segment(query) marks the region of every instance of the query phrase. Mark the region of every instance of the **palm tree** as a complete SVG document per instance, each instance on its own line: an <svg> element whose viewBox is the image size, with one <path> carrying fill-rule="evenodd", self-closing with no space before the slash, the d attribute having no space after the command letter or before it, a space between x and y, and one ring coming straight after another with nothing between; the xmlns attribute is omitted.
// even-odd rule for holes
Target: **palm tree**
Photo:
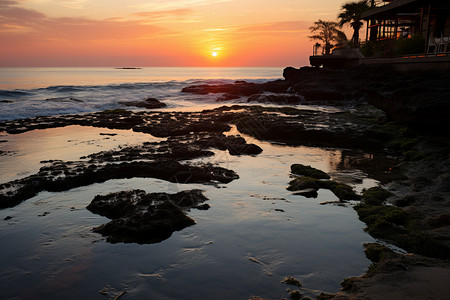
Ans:
<svg viewBox="0 0 450 300"><path fill-rule="evenodd" d="M358 2L352 2L344 4L341 8L342 12L338 16L339 20L340 18L339 25L341 27L347 23L353 28L354 32L351 40L352 44L355 48L359 46L359 31L363 24L361 21L361 14L370 8L369 4L369 0L361 0Z"/></svg>
<svg viewBox="0 0 450 300"><path fill-rule="evenodd" d="M323 21L319 19L319 20L313 23L316 24L308 29L313 33L317 33L313 35L307 37L311 38L310 39L322 41L323 52L326 54L330 54L331 50L335 45L334 42L340 42L340 37L342 32L337 29L339 25L337 22L329 21Z"/></svg>

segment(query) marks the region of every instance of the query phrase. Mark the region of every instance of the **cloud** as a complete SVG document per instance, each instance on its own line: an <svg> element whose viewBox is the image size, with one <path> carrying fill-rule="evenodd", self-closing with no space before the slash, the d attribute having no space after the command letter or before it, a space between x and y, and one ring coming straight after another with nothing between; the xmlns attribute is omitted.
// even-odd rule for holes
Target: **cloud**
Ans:
<svg viewBox="0 0 450 300"><path fill-rule="evenodd" d="M204 32L213 32L228 31L232 29L230 28L209 28L207 29L203 29Z"/></svg>
<svg viewBox="0 0 450 300"><path fill-rule="evenodd" d="M66 7L72 9L80 9L84 8L88 1L86 0L59 0L58 2L61 6Z"/></svg>
<svg viewBox="0 0 450 300"><path fill-rule="evenodd" d="M189 14L192 13L192 9L172 9L174 10L156 11L143 12L135 13L134 15L139 17L148 18L153 18L151 19L158 18L162 18L174 16L184 16Z"/></svg>
<svg viewBox="0 0 450 300"><path fill-rule="evenodd" d="M56 18L54 19L50 19L40 25L43 30L41 30L41 34L50 38L54 37L68 40L89 41L112 40L119 41L136 39L160 32L164 31L163 29L157 26L145 24L142 24L138 21L99 20L95 20L84 18Z"/></svg>
<svg viewBox="0 0 450 300"><path fill-rule="evenodd" d="M164 28L149 24L144 24L138 20L109 19L103 20L97 20L86 18L76 18L72 17L58 18L51 18L41 13L34 10L16 7L17 1L10 1L0 0L0 31L0 36L5 35L3 39L11 38L10 34L28 35L23 37L32 40L61 40L79 41L123 39L128 40L137 38L164 31Z"/></svg>
<svg viewBox="0 0 450 300"><path fill-rule="evenodd" d="M19 3L17 1L5 0L0 0L0 7L1 7L9 6L14 5Z"/></svg>
<svg viewBox="0 0 450 300"><path fill-rule="evenodd" d="M29 19L34 19L43 18L46 16L45 15L34 10L17 7L15 5L19 3L17 1L1 0L0 1L0 22L5 22L2 20L7 19L5 20L14 19L27 21Z"/></svg>
<svg viewBox="0 0 450 300"><path fill-rule="evenodd" d="M176 9L181 7L185 7L200 6L209 5L217 3L222 3L236 1L234 0L173 0L169 1L165 0L154 0L151 4L149 3L135 5L136 8L146 10L150 9L155 10L169 10Z"/></svg>
<svg viewBox="0 0 450 300"><path fill-rule="evenodd" d="M311 25L307 22L301 21L286 21L282 22L277 22L263 23L247 25L241 26L236 28L234 32L245 33L292 33L297 34L295 33L301 32L307 29Z"/></svg>
<svg viewBox="0 0 450 300"><path fill-rule="evenodd" d="M308 27L311 25L307 22L301 21L286 21L284 22L274 22L250 24L235 26L231 26L215 28L208 28L201 30L202 33L207 34L208 38L203 38L204 41L211 43L217 44L222 42L228 44L240 44L244 43L247 44L251 41L259 41L260 44L270 40L273 41L277 39L299 39L306 36L309 32Z"/></svg>

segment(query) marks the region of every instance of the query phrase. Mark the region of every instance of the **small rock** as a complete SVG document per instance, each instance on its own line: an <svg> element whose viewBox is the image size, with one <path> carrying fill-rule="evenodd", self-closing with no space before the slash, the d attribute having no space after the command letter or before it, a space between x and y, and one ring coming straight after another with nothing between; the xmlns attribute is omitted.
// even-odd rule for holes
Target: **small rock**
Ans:
<svg viewBox="0 0 450 300"><path fill-rule="evenodd" d="M154 193L148 194L141 190L135 190L112 193L104 196L100 195L95 197L87 207L90 211L112 219L113 220L94 229L94 231L106 236L108 241L113 243L120 242L153 243L159 242L168 238L174 232L195 224L194 220L186 215L184 211L190 208L195 208L199 206L198 204L207 200L200 190L183 191L175 194L159 193Z"/></svg>
<svg viewBox="0 0 450 300"><path fill-rule="evenodd" d="M143 101L130 101L124 102L126 101L121 101L118 103L126 106L129 106L143 108L151 109L158 108L166 107L167 105L154 98L149 98Z"/></svg>
<svg viewBox="0 0 450 300"><path fill-rule="evenodd" d="M289 295L291 299L299 300L302 299L302 295L299 290L293 290L289 292Z"/></svg>
<svg viewBox="0 0 450 300"><path fill-rule="evenodd" d="M297 279L291 276L288 276L281 282L289 285L293 285L298 287L302 287L302 286L301 282Z"/></svg>

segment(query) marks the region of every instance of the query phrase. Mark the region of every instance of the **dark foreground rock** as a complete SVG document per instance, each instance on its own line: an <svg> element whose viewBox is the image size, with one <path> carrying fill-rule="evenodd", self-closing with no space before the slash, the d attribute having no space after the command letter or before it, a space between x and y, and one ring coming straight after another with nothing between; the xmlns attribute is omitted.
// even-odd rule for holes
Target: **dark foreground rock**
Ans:
<svg viewBox="0 0 450 300"><path fill-rule="evenodd" d="M303 99L304 98L298 95L288 94L266 94L262 93L264 94L256 94L249 97L248 96L247 102L267 103L280 104L300 104L302 101Z"/></svg>
<svg viewBox="0 0 450 300"><path fill-rule="evenodd" d="M154 193L148 194L141 190L134 190L112 193L104 196L100 195L96 196L86 208L92 212L106 217L112 219L111 221L98 227L94 228L94 231L106 236L108 241L113 243L120 242L131 243L129 242L142 243L157 243L170 237L173 232L195 224L194 220L186 215L186 210L199 207L200 204L208 200L200 190L195 190L183 191L175 194L159 193ZM204 209L205 204L199 208Z"/></svg>
<svg viewBox="0 0 450 300"><path fill-rule="evenodd" d="M94 164L83 162L67 162L57 161L46 167L42 167L38 173L30 176L0 185L0 208L12 207L44 190L54 192L64 191L77 187L104 182L111 179L117 179L138 177L163 179L171 182L180 183L227 183L238 178L237 174L231 170L207 164L192 165L186 164L182 164L174 160L161 159L149 162L139 161L118 163Z"/></svg>
<svg viewBox="0 0 450 300"><path fill-rule="evenodd" d="M151 109L166 107L167 105L154 98L147 98L146 100L140 101L122 101L118 103L120 104L131 107L135 107Z"/></svg>

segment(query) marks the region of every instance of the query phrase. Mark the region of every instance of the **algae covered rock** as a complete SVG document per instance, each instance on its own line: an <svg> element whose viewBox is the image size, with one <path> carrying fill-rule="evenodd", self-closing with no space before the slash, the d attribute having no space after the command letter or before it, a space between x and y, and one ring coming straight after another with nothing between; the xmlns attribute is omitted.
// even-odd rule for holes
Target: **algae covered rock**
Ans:
<svg viewBox="0 0 450 300"><path fill-rule="evenodd" d="M314 178L319 179L330 179L330 176L324 172L320 170L313 168L310 166L308 166L300 164L294 164L292 165L291 166L291 171L293 174L305 176Z"/></svg>
<svg viewBox="0 0 450 300"><path fill-rule="evenodd" d="M297 191L309 189L313 189L317 191L320 187L320 183L318 179L313 178L303 176L305 177L300 177L296 178L289 182L289 186L288 186L287 190L292 191Z"/></svg>
<svg viewBox="0 0 450 300"><path fill-rule="evenodd" d="M364 250L366 257L371 261L375 263L380 261L385 257L395 255L395 253L390 249L384 245L383 245L376 243L367 243L365 244L364 245L365 249Z"/></svg>
<svg viewBox="0 0 450 300"><path fill-rule="evenodd" d="M288 185L287 190L292 191L297 191L299 195L304 195L308 197L312 195L313 197L317 197L317 191L322 188L330 190L341 200L359 200L361 197L357 194L355 192L351 186L334 181L330 180L323 180L311 177L306 176L302 176L296 178L289 182L289 187ZM311 174L314 176L322 177L329 176L325 173L319 170L314 169L308 166L299 165L298 169L294 167L294 169L302 171L303 170L305 171L304 174ZM293 169L291 166L291 170Z"/></svg>
<svg viewBox="0 0 450 300"><path fill-rule="evenodd" d="M420 224L422 217L420 213L416 211L408 211L395 206L377 205L373 205L362 203L354 207L361 221L365 222L367 225L366 231L373 237L388 240L407 251L430 257L445 259L450 258L450 248L441 242L435 239L421 229Z"/></svg>
<svg viewBox="0 0 450 300"><path fill-rule="evenodd" d="M148 194L144 191L140 190L132 190L96 196L86 208L92 212L110 218L111 221L95 228L94 231L106 236L108 241L114 243L118 242L155 243L167 239L174 232L195 224L194 220L185 214L185 210L197 207L207 199L200 190L183 191L175 194L159 193L154 193ZM204 204L199 207L204 209Z"/></svg>
<svg viewBox="0 0 450 300"><path fill-rule="evenodd" d="M358 200L362 197L360 195L356 194L352 187L348 185L334 181L329 180L327 181L320 181L321 183L321 187L324 188L331 190L340 200Z"/></svg>
<svg viewBox="0 0 450 300"><path fill-rule="evenodd" d="M385 202L387 198L388 198L394 195L393 194L386 190L380 187L373 187L366 190L364 190L362 199L365 204L374 205L381 205Z"/></svg>

